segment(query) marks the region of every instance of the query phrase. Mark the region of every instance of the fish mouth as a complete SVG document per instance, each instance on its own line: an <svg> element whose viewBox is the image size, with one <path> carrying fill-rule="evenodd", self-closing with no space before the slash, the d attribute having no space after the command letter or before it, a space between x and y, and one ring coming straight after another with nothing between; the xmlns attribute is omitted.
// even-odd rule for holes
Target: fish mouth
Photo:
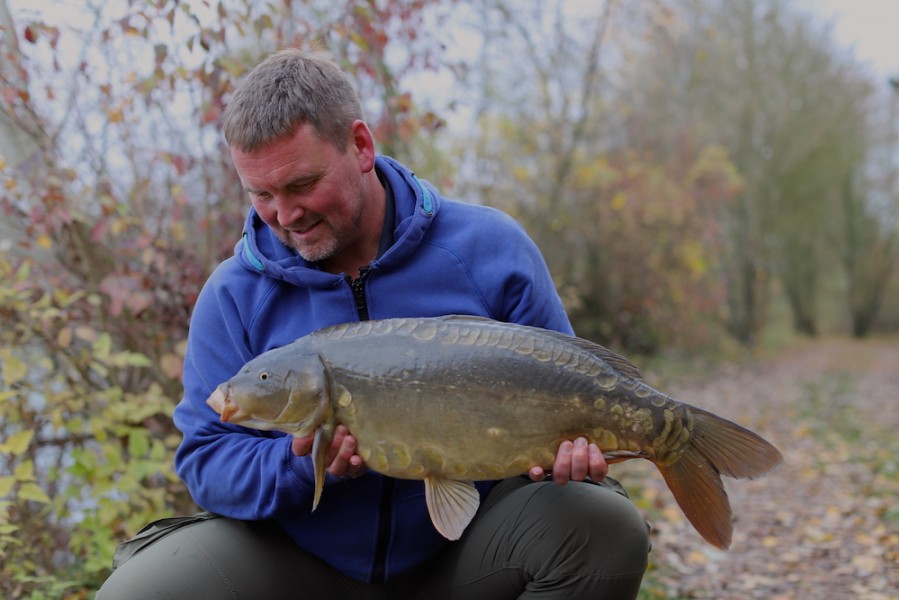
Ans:
<svg viewBox="0 0 899 600"><path fill-rule="evenodd" d="M221 422L228 422L235 413L239 412L238 406L231 400L230 395L223 388L223 386L219 386L209 397L205 403L212 408L216 413L220 414L220 418Z"/></svg>

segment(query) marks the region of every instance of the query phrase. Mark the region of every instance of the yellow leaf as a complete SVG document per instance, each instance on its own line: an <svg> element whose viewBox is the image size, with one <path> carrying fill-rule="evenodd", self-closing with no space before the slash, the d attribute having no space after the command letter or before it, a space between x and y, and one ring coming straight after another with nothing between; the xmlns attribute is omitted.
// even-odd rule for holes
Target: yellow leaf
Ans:
<svg viewBox="0 0 899 600"><path fill-rule="evenodd" d="M92 343L96 341L97 337L97 332L93 329L87 326L77 326L75 329L75 335L79 338L87 342Z"/></svg>
<svg viewBox="0 0 899 600"><path fill-rule="evenodd" d="M28 374L28 367L26 363L14 355L10 355L3 363L2 368L2 377L5 387L9 387L21 380Z"/></svg>
<svg viewBox="0 0 899 600"><path fill-rule="evenodd" d="M679 509L673 506L669 505L662 509L661 513L663 517L666 521L673 522L680 522L683 520L683 516Z"/></svg>
<svg viewBox="0 0 899 600"><path fill-rule="evenodd" d="M869 554L867 555L857 555L852 558L851 563L859 575L866 576L875 573L882 567L883 563L882 559L878 556Z"/></svg>
<svg viewBox="0 0 899 600"><path fill-rule="evenodd" d="M15 281L26 281L30 277L31 265L31 261L26 260L22 262L22 263L15 273Z"/></svg>
<svg viewBox="0 0 899 600"><path fill-rule="evenodd" d="M116 236L120 235L127 230L128 224L126 220L122 218L118 218L111 221L110 231Z"/></svg>
<svg viewBox="0 0 899 600"><path fill-rule="evenodd" d="M708 557L700 551L693 550L695 551L691 551L687 557L687 561L692 564L700 565L708 563Z"/></svg>
<svg viewBox="0 0 899 600"><path fill-rule="evenodd" d="M30 430L22 430L8 437L6 441L0 445L0 452L10 453L16 456L23 454L28 448L32 439L34 432Z"/></svg>
<svg viewBox="0 0 899 600"><path fill-rule="evenodd" d="M149 451L150 446L148 432L142 429L133 429L128 436L128 450L132 457L141 457L146 455Z"/></svg>
<svg viewBox="0 0 899 600"><path fill-rule="evenodd" d="M37 237L36 242L38 246L46 250L52 249L53 244L51 239L47 234L42 234Z"/></svg>
<svg viewBox="0 0 899 600"><path fill-rule="evenodd" d="M708 271L708 265L705 256L704 246L696 240L686 240L683 244L682 249L684 260L694 279L698 278Z"/></svg>
<svg viewBox="0 0 899 600"><path fill-rule="evenodd" d="M73 337L73 328L70 326L66 326L60 330L57 336L57 342L62 349L68 348L71 344Z"/></svg>
<svg viewBox="0 0 899 600"><path fill-rule="evenodd" d="M99 375L100 377L105 378L109 376L109 369L105 365L100 362L96 361L92 361L90 364L90 369Z"/></svg>
<svg viewBox="0 0 899 600"><path fill-rule="evenodd" d="M19 499L24 500L29 500L44 503L49 503L50 499L41 487L35 483L23 483L18 492Z"/></svg>
<svg viewBox="0 0 899 600"><path fill-rule="evenodd" d="M512 173L513 177L518 181L525 181L530 178L531 172L528 168L522 166L518 166L512 169Z"/></svg>
<svg viewBox="0 0 899 600"><path fill-rule="evenodd" d="M617 192L611 201L611 208L617 211L623 209L627 201L626 195L622 192Z"/></svg>
<svg viewBox="0 0 899 600"><path fill-rule="evenodd" d="M16 481L15 477L11 476L0 476L0 497L4 497L9 495Z"/></svg>
<svg viewBox="0 0 899 600"><path fill-rule="evenodd" d="M176 222L171 225L171 231L174 241L178 242L182 242L187 238L188 232L185 224L180 222Z"/></svg>
<svg viewBox="0 0 899 600"><path fill-rule="evenodd" d="M94 356L101 359L107 358L110 353L112 345L112 339L109 333L103 331L92 345Z"/></svg>
<svg viewBox="0 0 899 600"><path fill-rule="evenodd" d="M32 460L26 460L17 465L14 470L14 476L17 481L35 481L34 470L34 465Z"/></svg>
<svg viewBox="0 0 899 600"><path fill-rule="evenodd" d="M875 537L864 532L859 532L855 534L855 540L860 544L867 546L871 546L876 545L877 541Z"/></svg>

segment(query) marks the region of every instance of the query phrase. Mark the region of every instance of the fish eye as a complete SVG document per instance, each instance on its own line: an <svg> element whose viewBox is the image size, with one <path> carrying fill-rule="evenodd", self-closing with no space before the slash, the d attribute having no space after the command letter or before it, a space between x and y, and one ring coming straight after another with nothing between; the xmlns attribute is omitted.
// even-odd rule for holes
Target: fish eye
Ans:
<svg viewBox="0 0 899 600"><path fill-rule="evenodd" d="M268 372L261 372L259 375L259 379L263 381L267 380L269 377L270 376Z"/></svg>

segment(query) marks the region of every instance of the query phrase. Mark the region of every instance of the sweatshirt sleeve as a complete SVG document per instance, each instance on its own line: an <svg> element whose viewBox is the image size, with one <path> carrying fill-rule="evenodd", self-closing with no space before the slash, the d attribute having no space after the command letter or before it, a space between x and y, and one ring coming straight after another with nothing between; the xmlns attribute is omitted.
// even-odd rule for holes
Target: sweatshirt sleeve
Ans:
<svg viewBox="0 0 899 600"><path fill-rule="evenodd" d="M489 261L474 261L481 271L475 279L491 288L483 292L493 302L495 318L508 322L554 330L570 335L574 332L543 255L519 223L500 212L493 225L493 235L482 237L488 245L481 253L493 258Z"/></svg>
<svg viewBox="0 0 899 600"><path fill-rule="evenodd" d="M203 287L192 316L184 365L184 396L174 412L174 422L184 436L175 456L176 471L186 484L195 502L207 510L229 517L249 520L270 518L299 507L311 508L312 494L311 461L306 457L295 457L291 451L291 436L278 432L265 432L219 422L219 416L204 403L217 386L231 377L253 356L248 344L246 316L241 314L233 297L222 283L222 267Z"/></svg>

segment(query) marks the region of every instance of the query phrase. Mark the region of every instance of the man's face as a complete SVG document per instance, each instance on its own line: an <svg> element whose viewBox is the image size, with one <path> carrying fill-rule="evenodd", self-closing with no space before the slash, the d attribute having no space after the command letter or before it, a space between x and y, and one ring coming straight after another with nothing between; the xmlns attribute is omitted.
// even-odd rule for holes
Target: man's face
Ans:
<svg viewBox="0 0 899 600"><path fill-rule="evenodd" d="M350 138L345 152L341 153L334 144L320 140L310 125L301 125L293 135L275 141L255 151L245 152L232 148L231 155L238 174L259 216L286 245L295 249L306 261L324 261L363 243L367 207L364 189L364 174L369 169L360 158L359 150Z"/></svg>

